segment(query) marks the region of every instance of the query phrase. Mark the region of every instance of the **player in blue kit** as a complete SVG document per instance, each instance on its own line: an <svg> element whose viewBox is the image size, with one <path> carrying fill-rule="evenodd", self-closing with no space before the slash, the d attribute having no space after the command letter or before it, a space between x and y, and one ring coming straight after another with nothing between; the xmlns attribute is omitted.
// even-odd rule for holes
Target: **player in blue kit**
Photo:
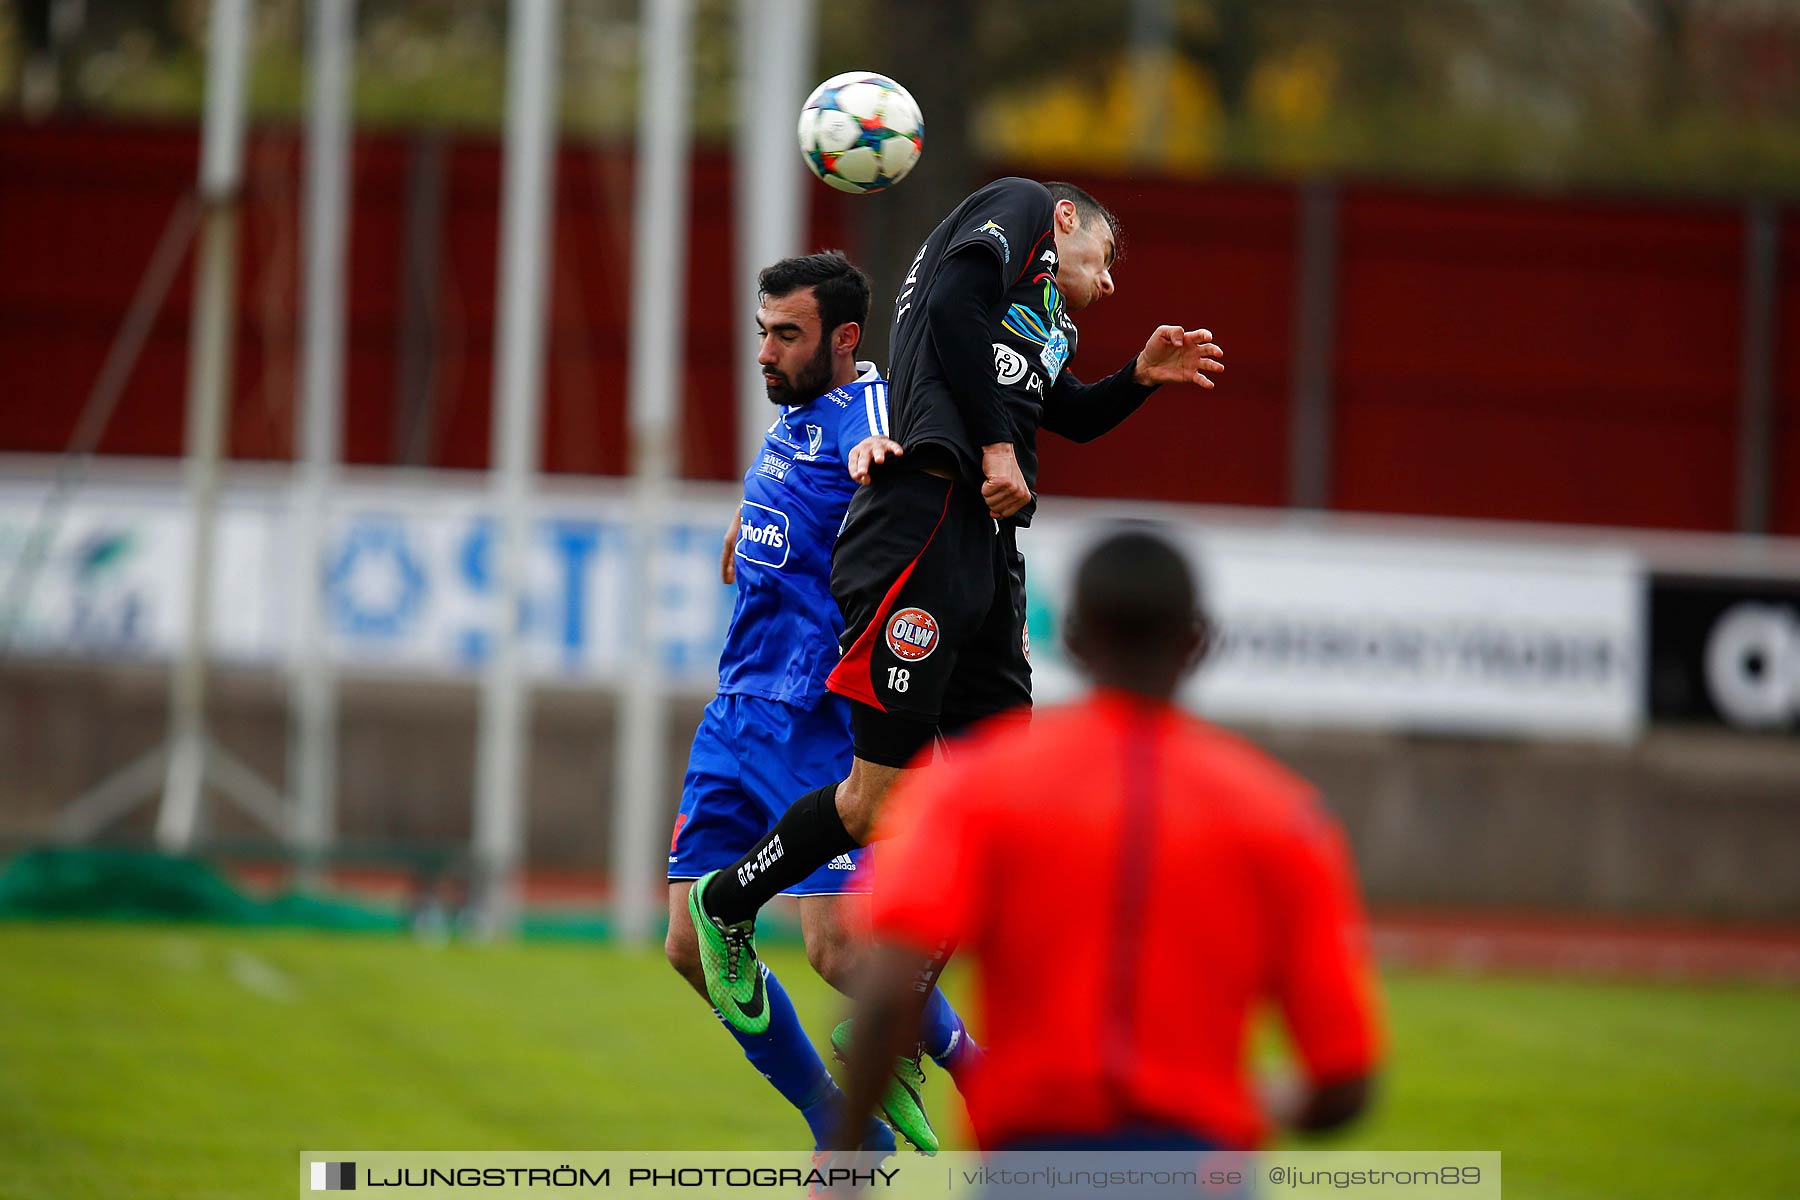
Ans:
<svg viewBox="0 0 1800 1200"><path fill-rule="evenodd" d="M704 998L703 953L687 908L693 883L730 864L767 834L793 794L841 778L851 765L852 743L848 702L826 690L844 623L830 589L831 551L852 497L872 464L900 451L888 438L887 386L874 365L854 358L869 305L869 280L840 253L829 252L780 261L759 274L758 354L769 399L780 408L747 475L738 520L723 548L721 578L738 589L720 666L718 694L707 707L694 740L669 854L669 961ZM843 1099L777 978L752 957L741 965L757 972L746 1031L727 1025L750 1061L804 1116L819 1147L834 1131ZM800 898L802 932L810 964L829 984L848 995L867 942L869 871L862 849L832 859L785 891ZM919 1100L920 1053L929 1054L958 1081L979 1054L947 1000L935 991L925 1010L918 1050L897 1064L882 1107L890 1122L920 1150L935 1153L938 1142ZM891 1150L893 1134L876 1121L865 1144ZM848 1045L848 1021L833 1033L834 1049Z"/></svg>
<svg viewBox="0 0 1800 1200"><path fill-rule="evenodd" d="M1211 388L1224 354L1207 330L1159 325L1136 355L1106 378L1086 384L1067 370L1080 333L1072 316L1113 293L1118 223L1095 198L1072 184L1007 177L975 191L927 236L896 296L892 343L891 436L906 449L855 493L833 551L832 592L847 620L828 689L851 700L854 758L850 775L795 798L766 836L691 890L690 903L710 997L726 1022L743 1029L742 1001L754 998L754 922L762 903L824 863L866 844L875 834L883 797L904 772L927 764L937 742L987 720L1028 721L1031 696L1024 558L1017 537L1035 512L1039 433L1089 442L1121 424L1166 383ZM1044 948L1048 979L1058 960L1055 913L1046 913ZM947 950L920 977L929 982ZM1060 1002L1054 985L1043 1002Z"/></svg>

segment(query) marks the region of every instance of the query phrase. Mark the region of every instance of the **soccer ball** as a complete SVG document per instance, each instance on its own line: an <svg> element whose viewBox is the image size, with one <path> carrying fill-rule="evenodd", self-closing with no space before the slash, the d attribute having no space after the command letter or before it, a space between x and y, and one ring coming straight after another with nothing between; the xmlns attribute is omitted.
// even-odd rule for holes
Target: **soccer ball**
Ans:
<svg viewBox="0 0 1800 1200"><path fill-rule="evenodd" d="M857 194L881 191L902 179L913 167L922 151L922 119L917 103L903 87L887 77L867 72L846 72L823 82L805 102L797 128L800 147L809 168L824 182L841 191Z"/></svg>

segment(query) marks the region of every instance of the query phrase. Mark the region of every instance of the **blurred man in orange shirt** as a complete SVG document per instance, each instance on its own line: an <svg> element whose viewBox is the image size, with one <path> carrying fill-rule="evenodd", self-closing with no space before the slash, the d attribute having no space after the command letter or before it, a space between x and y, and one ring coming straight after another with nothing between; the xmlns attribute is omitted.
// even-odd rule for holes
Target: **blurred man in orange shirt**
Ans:
<svg viewBox="0 0 1800 1200"><path fill-rule="evenodd" d="M1271 1119L1303 1131L1329 1128L1354 1118L1367 1104L1380 1044L1365 924L1344 839L1307 784L1253 746L1183 713L1171 703L1180 682L1202 659L1209 635L1193 578L1182 556L1161 536L1137 528L1111 536L1085 557L1076 581L1067 646L1096 684L1089 697L1017 725L976 734L942 765L907 775L885 810L872 921L882 946L857 1017L846 1117L860 1130L918 1014L938 962L952 946L976 962L988 1055L966 1092L971 1123L983 1149L1239 1149L1259 1144ZM1252 1014L1264 1000L1278 1004L1307 1080L1281 1103L1259 1103L1246 1059Z"/></svg>

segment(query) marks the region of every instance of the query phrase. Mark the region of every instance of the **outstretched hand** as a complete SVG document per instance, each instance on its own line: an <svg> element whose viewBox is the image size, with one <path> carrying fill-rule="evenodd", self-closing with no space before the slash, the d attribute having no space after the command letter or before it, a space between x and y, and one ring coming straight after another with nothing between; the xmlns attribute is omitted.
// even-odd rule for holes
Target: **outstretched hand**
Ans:
<svg viewBox="0 0 1800 1200"><path fill-rule="evenodd" d="M1213 334L1207 329L1185 330L1179 325L1163 325L1155 330L1139 354L1134 374L1135 381L1144 386L1167 384L1192 383L1204 388L1216 386L1210 376L1224 372L1223 349L1212 341Z"/></svg>
<svg viewBox="0 0 1800 1200"><path fill-rule="evenodd" d="M885 462L888 457L898 457L904 454L903 446L891 439L877 435L871 435L857 444L850 452L847 465L850 477L860 485L868 485L871 480L872 465Z"/></svg>

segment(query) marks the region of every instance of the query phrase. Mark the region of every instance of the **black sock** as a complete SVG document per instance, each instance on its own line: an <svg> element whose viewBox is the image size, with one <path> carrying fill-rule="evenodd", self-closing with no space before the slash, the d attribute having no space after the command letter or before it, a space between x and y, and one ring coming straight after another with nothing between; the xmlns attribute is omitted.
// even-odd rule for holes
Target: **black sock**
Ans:
<svg viewBox="0 0 1800 1200"><path fill-rule="evenodd" d="M835 806L836 783L806 793L794 802L769 833L736 862L713 877L702 896L708 914L728 924L751 919L764 904L785 889L794 886L835 857L857 848L859 844L846 830Z"/></svg>

